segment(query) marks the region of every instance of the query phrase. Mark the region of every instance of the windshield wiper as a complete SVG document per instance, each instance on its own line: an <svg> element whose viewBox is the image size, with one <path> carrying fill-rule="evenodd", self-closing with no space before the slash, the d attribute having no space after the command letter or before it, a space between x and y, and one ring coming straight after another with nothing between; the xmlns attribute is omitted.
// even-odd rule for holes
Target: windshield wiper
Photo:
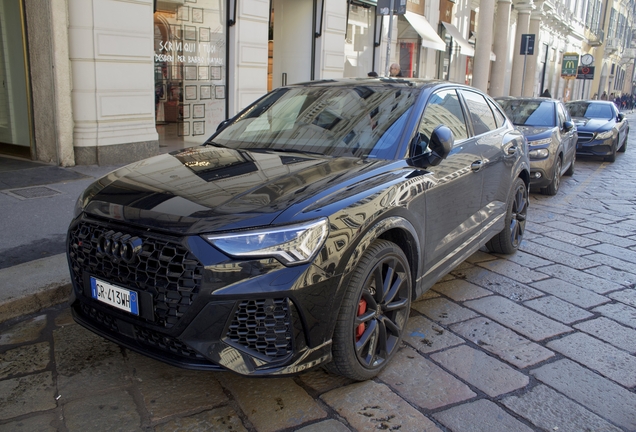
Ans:
<svg viewBox="0 0 636 432"><path fill-rule="evenodd" d="M243 148L243 150L252 151L270 151L275 152L294 153L314 155L327 157L324 153L296 149L274 148L261 148L255 147L257 148Z"/></svg>

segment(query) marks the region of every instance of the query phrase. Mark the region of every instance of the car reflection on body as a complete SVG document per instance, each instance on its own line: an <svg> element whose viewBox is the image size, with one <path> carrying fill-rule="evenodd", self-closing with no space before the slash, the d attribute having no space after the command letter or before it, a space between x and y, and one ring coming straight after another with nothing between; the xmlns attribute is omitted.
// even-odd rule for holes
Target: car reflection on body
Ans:
<svg viewBox="0 0 636 432"><path fill-rule="evenodd" d="M593 101L575 101L566 103L566 107L570 113L577 127L578 132L577 153L583 155L603 156L605 160L611 162L615 161L617 152L622 152L626 151L629 126L624 114L620 113L613 102L592 100Z"/></svg>
<svg viewBox="0 0 636 432"><path fill-rule="evenodd" d="M527 98L501 97L495 99L503 108L506 114L520 132L524 134L528 141L531 172L531 188L537 188L543 193L549 195L556 195L559 188L561 175L573 175L576 155L577 132L571 117L562 102L554 99L542 98Z"/></svg>
<svg viewBox="0 0 636 432"><path fill-rule="evenodd" d="M67 248L74 289L71 301L75 321L123 346L174 365L193 369L228 370L251 376L293 374L319 365L356 380L370 379L383 369L399 348L412 301L483 245L498 253L514 253L524 233L528 199L529 165L525 138L515 130L492 99L473 88L449 83L394 79L355 79L319 81L276 89L226 122L201 146L162 155L123 167L96 181L80 196L68 235Z"/></svg>

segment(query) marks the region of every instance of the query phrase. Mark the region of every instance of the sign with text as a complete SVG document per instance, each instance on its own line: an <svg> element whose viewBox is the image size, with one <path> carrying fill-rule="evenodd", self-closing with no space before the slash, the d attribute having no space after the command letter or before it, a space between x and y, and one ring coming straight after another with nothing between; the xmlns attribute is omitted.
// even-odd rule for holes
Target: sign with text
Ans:
<svg viewBox="0 0 636 432"><path fill-rule="evenodd" d="M561 75L563 77L573 77L577 75L577 71L581 68L578 67L579 63L579 57L578 53L564 53L563 55Z"/></svg>
<svg viewBox="0 0 636 432"><path fill-rule="evenodd" d="M521 39L520 55L534 55L535 38L535 34L522 34Z"/></svg>
<svg viewBox="0 0 636 432"><path fill-rule="evenodd" d="M393 0L393 15L401 15L405 14L407 6L407 0ZM390 15L390 6L391 0L378 0L377 5L377 11L378 15Z"/></svg>
<svg viewBox="0 0 636 432"><path fill-rule="evenodd" d="M578 74L576 75L576 79L592 80L594 77L595 67L593 66L581 66L579 67L578 68Z"/></svg>

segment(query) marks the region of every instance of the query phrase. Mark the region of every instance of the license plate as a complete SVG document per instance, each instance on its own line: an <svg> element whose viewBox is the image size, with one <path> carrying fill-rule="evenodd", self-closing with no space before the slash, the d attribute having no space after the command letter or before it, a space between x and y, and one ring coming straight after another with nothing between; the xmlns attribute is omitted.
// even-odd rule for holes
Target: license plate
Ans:
<svg viewBox="0 0 636 432"><path fill-rule="evenodd" d="M133 291L113 285L95 278L91 276L91 289L92 297L97 300L105 303L135 315L139 315L139 305L137 293Z"/></svg>

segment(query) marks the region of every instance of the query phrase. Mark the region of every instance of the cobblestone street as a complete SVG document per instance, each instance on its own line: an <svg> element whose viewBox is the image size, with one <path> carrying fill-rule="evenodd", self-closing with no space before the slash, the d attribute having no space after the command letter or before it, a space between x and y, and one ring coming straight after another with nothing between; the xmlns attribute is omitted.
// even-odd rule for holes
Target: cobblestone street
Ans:
<svg viewBox="0 0 636 432"><path fill-rule="evenodd" d="M419 431L636 431L636 194L636 131L632 131L626 153L619 153L614 164L594 158L578 158L573 177L564 177L559 194L553 197L531 193L526 235L520 251L510 256L496 256L480 250L434 286L426 295L413 303L404 343L394 362L375 380L355 383L316 369L292 378L250 379L233 374L181 370L136 354L94 335L74 323L65 305L0 325L0 431L87 431L91 430L156 431L357 431L380 430Z"/></svg>

